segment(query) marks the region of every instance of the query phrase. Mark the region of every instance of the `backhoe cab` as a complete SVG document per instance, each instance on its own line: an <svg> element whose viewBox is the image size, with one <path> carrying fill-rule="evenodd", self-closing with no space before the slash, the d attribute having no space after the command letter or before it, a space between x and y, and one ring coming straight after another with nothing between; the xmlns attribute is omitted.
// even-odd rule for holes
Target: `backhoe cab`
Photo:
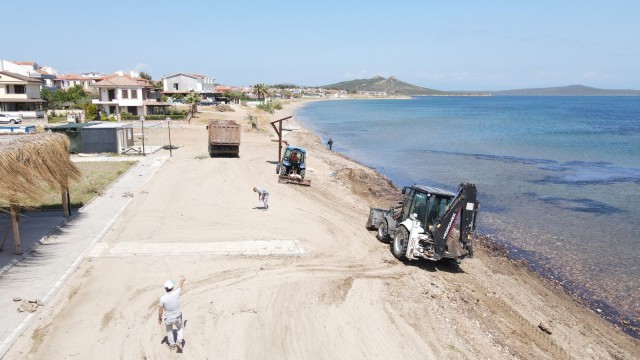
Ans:
<svg viewBox="0 0 640 360"><path fill-rule="evenodd" d="M418 185L414 185L404 188L402 192L405 196L404 201L390 210L371 208L367 227L377 230L377 236L380 241L385 241L391 237L391 251L398 260L423 258L435 261L445 258L460 260L467 256L473 257L473 235L475 231L478 211L477 193L474 183L461 183L457 194L433 187Z"/></svg>

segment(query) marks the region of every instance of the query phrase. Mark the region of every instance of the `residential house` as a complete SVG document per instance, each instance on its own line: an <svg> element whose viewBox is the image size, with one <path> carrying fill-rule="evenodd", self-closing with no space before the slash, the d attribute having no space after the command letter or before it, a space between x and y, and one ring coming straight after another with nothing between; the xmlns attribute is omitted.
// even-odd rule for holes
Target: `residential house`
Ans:
<svg viewBox="0 0 640 360"><path fill-rule="evenodd" d="M14 61L0 60L0 71L5 71L36 79L43 80L42 86L49 87L54 87L54 80L58 74L57 70L47 66L39 66L36 62L24 61Z"/></svg>
<svg viewBox="0 0 640 360"><path fill-rule="evenodd" d="M135 115L165 115L171 104L160 102L157 90L152 86L148 80L141 78L134 72L128 75L120 71L115 74L104 77L89 86L97 90L98 98L92 100L101 110L108 114L118 114L125 112Z"/></svg>
<svg viewBox="0 0 640 360"><path fill-rule="evenodd" d="M7 113L25 118L42 118L45 114L43 105L45 101L41 98L40 89L44 81L40 79L29 77L6 71L0 71L0 112Z"/></svg>
<svg viewBox="0 0 640 360"><path fill-rule="evenodd" d="M58 89L67 90L77 85L82 86L86 91L91 91L91 85L95 83L99 78L92 77L88 77L81 75L70 74L68 75L58 75L54 80L54 86Z"/></svg>
<svg viewBox="0 0 640 360"><path fill-rule="evenodd" d="M215 99L214 78L196 74L175 73L177 74L169 75L162 77L163 87L163 94L169 96L176 94L186 95L195 92L200 93L203 97L213 99Z"/></svg>

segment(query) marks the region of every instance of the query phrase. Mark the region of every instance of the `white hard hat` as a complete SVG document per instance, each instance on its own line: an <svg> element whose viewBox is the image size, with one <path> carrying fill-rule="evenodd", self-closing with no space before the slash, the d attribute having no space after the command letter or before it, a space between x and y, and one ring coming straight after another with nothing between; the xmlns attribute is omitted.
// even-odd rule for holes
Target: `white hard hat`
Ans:
<svg viewBox="0 0 640 360"><path fill-rule="evenodd" d="M167 280L164 285L165 289L172 289L174 285L173 281L171 280Z"/></svg>

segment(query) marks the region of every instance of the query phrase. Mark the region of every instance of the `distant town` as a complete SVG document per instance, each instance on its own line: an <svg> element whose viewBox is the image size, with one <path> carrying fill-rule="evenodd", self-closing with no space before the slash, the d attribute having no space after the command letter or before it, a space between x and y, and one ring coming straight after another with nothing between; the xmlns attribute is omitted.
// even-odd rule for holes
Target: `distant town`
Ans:
<svg viewBox="0 0 640 360"><path fill-rule="evenodd" d="M43 66L31 61L16 61L0 60L0 112L22 118L44 118L47 111L73 108L78 106L78 102L66 101L65 96L56 96L57 91L62 95L80 88L97 110L99 116L108 118L122 114L134 116L161 115L169 114L169 108L173 105L185 103L185 98L192 94L199 95L198 103L205 105L236 102L264 101L265 98L276 99L338 97L346 96L349 91L318 88L309 88L293 86L278 86L268 87L264 85L249 87L229 86L215 83L215 78L207 75L178 72L166 75L155 81L148 73L133 71L118 71L112 74L97 72L89 72L78 74L62 74L50 66ZM360 91L361 95L386 96L386 93L377 91ZM262 94L255 89L264 89Z"/></svg>

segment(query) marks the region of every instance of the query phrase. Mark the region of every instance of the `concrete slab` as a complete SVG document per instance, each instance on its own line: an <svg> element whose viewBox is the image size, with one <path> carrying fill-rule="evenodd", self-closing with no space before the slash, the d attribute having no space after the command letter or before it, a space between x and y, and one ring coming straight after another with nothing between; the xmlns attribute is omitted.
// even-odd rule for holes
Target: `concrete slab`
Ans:
<svg viewBox="0 0 640 360"><path fill-rule="evenodd" d="M114 244L110 248L107 244L101 243L96 245L88 256L91 257L109 257L151 255L161 256L168 255L189 255L193 254L206 255L232 255L255 256L272 256L301 255L304 253L304 249L298 245L297 240L255 240L253 241L224 241L220 242L162 243L122 242Z"/></svg>

